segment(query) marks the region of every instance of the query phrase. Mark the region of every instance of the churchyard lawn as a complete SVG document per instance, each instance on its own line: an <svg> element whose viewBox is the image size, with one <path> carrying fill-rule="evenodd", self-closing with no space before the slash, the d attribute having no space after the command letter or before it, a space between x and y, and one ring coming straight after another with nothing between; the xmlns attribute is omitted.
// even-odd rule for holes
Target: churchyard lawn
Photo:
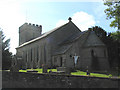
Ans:
<svg viewBox="0 0 120 90"><path fill-rule="evenodd" d="M29 70L34 70L39 72L37 73L42 73L42 68L40 69L29 69L23 70L19 70L19 72L27 72ZM46 71L49 72L51 70L53 72L57 72L57 69L49 69Z"/></svg>
<svg viewBox="0 0 120 90"><path fill-rule="evenodd" d="M97 77L104 77L108 78L113 77L111 74L107 74L109 75L105 74L95 73L90 73L89 77L90 76ZM85 72L78 70L75 72L71 72L71 75L86 76L88 76L87 73L88 72ZM19 70L19 72L27 72L27 70L35 70L39 72L37 73L42 73L42 68L40 69L31 69L23 70ZM57 69L49 69L46 71L49 72L51 70L53 72L57 72ZM119 77L120 79L120 76L118 76Z"/></svg>
<svg viewBox="0 0 120 90"><path fill-rule="evenodd" d="M106 77L107 78L116 77L120 78L120 76L110 74L106 74L94 73L90 73L89 77L90 76L97 77ZM89 76L86 74L88 73L83 71L77 70L75 71L77 72L71 72L71 75L84 76ZM28 70L32 70L39 71L36 73L42 73L42 68L40 69L29 69L23 70L19 70L19 72L27 72ZM48 69L47 72L52 71L53 72L57 72L57 69ZM3 71L11 71L9 70L0 70Z"/></svg>

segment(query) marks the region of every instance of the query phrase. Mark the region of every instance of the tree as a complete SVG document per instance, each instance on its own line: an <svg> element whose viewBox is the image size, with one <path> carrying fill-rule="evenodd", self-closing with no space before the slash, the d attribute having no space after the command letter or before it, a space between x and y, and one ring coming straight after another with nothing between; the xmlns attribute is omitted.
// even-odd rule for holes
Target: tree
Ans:
<svg viewBox="0 0 120 90"><path fill-rule="evenodd" d="M114 41L118 41L120 44L120 31L116 31L116 32L111 33L111 37L112 37Z"/></svg>
<svg viewBox="0 0 120 90"><path fill-rule="evenodd" d="M0 38L2 42L2 69L10 69L11 66L12 54L13 53L9 52L9 47L10 43L9 45L10 39L5 40L5 35L4 35L2 30L0 28L0 35L1 37Z"/></svg>
<svg viewBox="0 0 120 90"><path fill-rule="evenodd" d="M113 50L111 51L115 52L115 51L117 52L110 55L113 56L113 55L115 56L111 59L116 59L117 61L117 63L120 71L120 31L115 31L117 32L110 33L109 37L112 39L112 43L111 50L113 47Z"/></svg>
<svg viewBox="0 0 120 90"><path fill-rule="evenodd" d="M109 6L107 7L109 8L105 9L104 13L105 12L107 16L107 19L115 19L111 22L110 27L115 27L113 28L117 27L119 31L120 29L120 1L114 0L103 0L105 1L104 4L105 5Z"/></svg>
<svg viewBox="0 0 120 90"><path fill-rule="evenodd" d="M119 69L120 68L120 64L119 66L120 60L119 61L120 55L120 1L118 0L105 0L104 5L107 5L108 7L109 8L105 9L105 12L107 16L107 19L113 19L113 20L110 25L110 27L115 27L113 28L117 27L119 29L117 31L109 34L108 36L109 40L110 40L108 44L109 44L108 46L109 50L108 48L109 57L110 62L111 60L111 64L112 66L116 66L118 64ZM113 63L118 63L116 65L113 65Z"/></svg>

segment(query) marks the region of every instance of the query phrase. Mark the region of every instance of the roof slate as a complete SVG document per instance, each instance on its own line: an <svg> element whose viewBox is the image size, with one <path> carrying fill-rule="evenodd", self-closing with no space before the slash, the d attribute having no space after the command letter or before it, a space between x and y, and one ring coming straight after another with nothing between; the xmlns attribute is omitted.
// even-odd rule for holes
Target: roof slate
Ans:
<svg viewBox="0 0 120 90"><path fill-rule="evenodd" d="M95 33L94 31L90 31L89 36L88 35L87 39L84 44L84 47L95 46L105 46L105 45Z"/></svg>
<svg viewBox="0 0 120 90"><path fill-rule="evenodd" d="M69 37L65 40L59 43L59 45L67 44L73 42L74 41L83 35L85 35L83 34L87 32L85 31L81 32L80 32L73 35Z"/></svg>
<svg viewBox="0 0 120 90"><path fill-rule="evenodd" d="M38 40L43 39L43 38L48 36L49 35L60 28L61 28L67 25L68 23L69 25L69 22L65 24L53 29L54 30L51 30L41 35L41 36L29 41L24 43L16 48L16 49L22 47L26 45L34 42Z"/></svg>
<svg viewBox="0 0 120 90"><path fill-rule="evenodd" d="M62 54L69 50L69 48L73 45L64 45L60 47L54 51L53 51L52 55L57 55Z"/></svg>

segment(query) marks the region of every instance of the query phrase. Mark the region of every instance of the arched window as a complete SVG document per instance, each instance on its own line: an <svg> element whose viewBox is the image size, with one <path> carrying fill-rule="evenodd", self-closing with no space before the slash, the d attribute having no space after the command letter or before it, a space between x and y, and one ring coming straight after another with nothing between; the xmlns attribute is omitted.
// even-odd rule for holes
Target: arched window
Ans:
<svg viewBox="0 0 120 90"><path fill-rule="evenodd" d="M26 50L25 56L26 64L27 62L27 52Z"/></svg>
<svg viewBox="0 0 120 90"><path fill-rule="evenodd" d="M60 67L62 67L62 63L63 59L64 58L60 57Z"/></svg>
<svg viewBox="0 0 120 90"><path fill-rule="evenodd" d="M94 57L94 50L92 48L91 52L91 56Z"/></svg>
<svg viewBox="0 0 120 90"><path fill-rule="evenodd" d="M55 56L54 58L53 65L56 66L57 64L57 57Z"/></svg>
<svg viewBox="0 0 120 90"><path fill-rule="evenodd" d="M31 58L31 63L32 61L32 53L33 55L32 51L32 47L30 50Z"/></svg>
<svg viewBox="0 0 120 90"><path fill-rule="evenodd" d="M39 60L39 46L37 46L36 50L37 48L37 63Z"/></svg>

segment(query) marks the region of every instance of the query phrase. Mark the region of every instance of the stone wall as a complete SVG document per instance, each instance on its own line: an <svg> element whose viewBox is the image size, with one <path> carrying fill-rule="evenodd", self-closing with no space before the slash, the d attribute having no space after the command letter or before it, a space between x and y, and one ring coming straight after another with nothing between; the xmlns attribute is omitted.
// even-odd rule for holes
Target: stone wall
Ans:
<svg viewBox="0 0 120 90"><path fill-rule="evenodd" d="M23 24L23 25L19 27L19 45L20 45L26 42L31 40L40 36L42 31L42 26L41 25L37 25L29 23L30 24L27 23Z"/></svg>
<svg viewBox="0 0 120 90"><path fill-rule="evenodd" d="M64 75L47 74L30 73L14 72L15 73L11 72L3 72L2 75L2 84L3 88L120 88L120 79L110 78L102 78L94 77L80 76Z"/></svg>
<svg viewBox="0 0 120 90"><path fill-rule="evenodd" d="M51 65L52 61L52 53L59 48L59 47L58 43L59 44L65 40L72 35L73 35L80 32L80 30L71 22L70 22L66 24L65 25L58 28L54 29L51 31L47 32L40 37L36 39L32 40L34 41L27 42L27 44L23 44L23 45L18 47L17 49L16 47L17 53L17 57L22 57L23 61L22 67L23 69L26 68L31 68L33 67L38 68L42 66L42 64L47 64L49 68L50 67L53 65ZM22 29L19 31L23 30L27 30L28 32L28 29L23 27L25 26L23 25L20 29ZM28 35L19 34L23 37L21 38L25 38L23 36L27 37L26 36ZM29 35L31 34L26 33ZM26 28L26 23L25 25ZM31 24L30 27L31 29ZM24 33L26 34L25 31ZM38 58L37 56L38 53ZM30 31L29 33L31 33Z"/></svg>

